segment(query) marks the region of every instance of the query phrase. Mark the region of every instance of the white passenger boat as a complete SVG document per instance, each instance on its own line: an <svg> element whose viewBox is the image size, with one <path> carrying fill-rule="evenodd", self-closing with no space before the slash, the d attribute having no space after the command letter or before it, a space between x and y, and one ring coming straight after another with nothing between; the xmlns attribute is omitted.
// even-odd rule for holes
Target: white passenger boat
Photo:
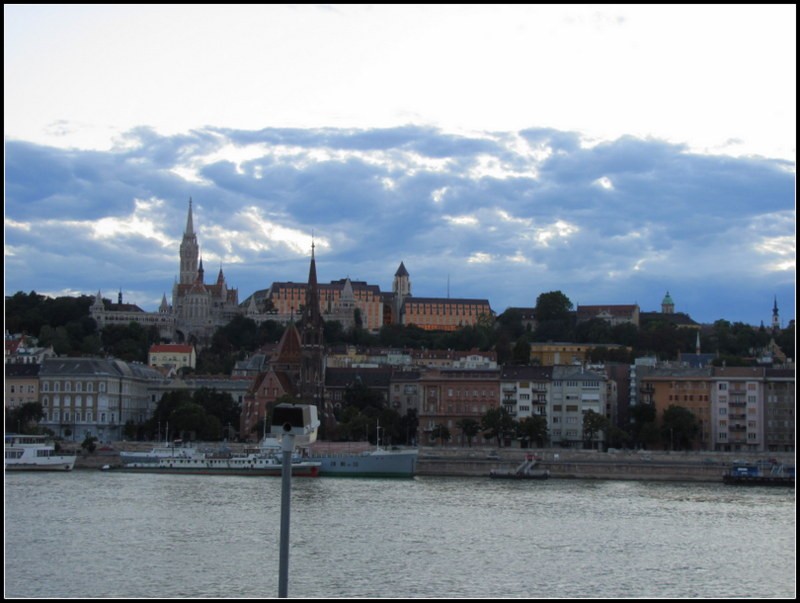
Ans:
<svg viewBox="0 0 800 603"><path fill-rule="evenodd" d="M76 455L63 455L56 452L55 445L47 436L37 435L29 435L7 434L5 438L5 471L72 471L76 460Z"/></svg>
<svg viewBox="0 0 800 603"><path fill-rule="evenodd" d="M158 463L161 459L174 458L192 458L200 454L196 448L187 445L181 440L176 440L171 443L166 443L160 446L156 446L149 451L120 451L119 456L122 464L139 463Z"/></svg>
<svg viewBox="0 0 800 603"><path fill-rule="evenodd" d="M156 462L139 462L129 463L107 468L112 471L140 473L185 474L262 476L282 476L282 464L281 460L271 455L260 454L230 455L220 456L197 453L193 456L187 457L182 456L161 458ZM320 463L312 460L303 460L292 462L292 476L299 477L315 477L319 475Z"/></svg>

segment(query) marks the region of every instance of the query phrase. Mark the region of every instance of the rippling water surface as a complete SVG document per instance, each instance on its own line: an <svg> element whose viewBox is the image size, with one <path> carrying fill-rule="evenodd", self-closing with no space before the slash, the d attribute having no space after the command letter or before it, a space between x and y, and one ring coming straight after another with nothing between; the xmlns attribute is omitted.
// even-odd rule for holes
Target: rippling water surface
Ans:
<svg viewBox="0 0 800 603"><path fill-rule="evenodd" d="M418 478L411 480L327 478L293 480L292 489L291 544L288 593L290 597L668 597L794 597L796 585L795 492L789 489L739 488L717 484L568 480L513 482L475 478ZM5 476L5 596L10 597L277 597L281 480L277 478L119 474L76 470L69 474L9 474Z"/></svg>

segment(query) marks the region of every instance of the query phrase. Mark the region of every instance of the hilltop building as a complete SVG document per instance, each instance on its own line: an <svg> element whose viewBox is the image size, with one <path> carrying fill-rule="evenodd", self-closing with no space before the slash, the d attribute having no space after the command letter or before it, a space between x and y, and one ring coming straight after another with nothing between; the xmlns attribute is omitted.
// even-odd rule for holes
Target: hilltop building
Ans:
<svg viewBox="0 0 800 603"><path fill-rule="evenodd" d="M187 344L152 344L148 353L148 363L150 366L170 368L177 370L186 367L194 369L196 366L196 354L194 346Z"/></svg>
<svg viewBox="0 0 800 603"><path fill-rule="evenodd" d="M170 304L165 292L157 312L146 312L136 305L123 303L121 290L116 304L105 301L99 290L89 311L101 329L110 324L125 325L132 321L146 327L156 326L163 341L203 346L208 344L216 329L225 325L236 316L244 316L260 323L268 319L287 325L304 313L312 300L317 300L315 313L320 321L338 321L345 330L357 326L373 332L388 324L414 325L427 330L452 330L477 324L481 317L494 315L487 299L416 298L412 296L410 275L402 261L396 272L391 293L381 291L379 286L347 277L327 284L315 283L313 296L309 297L308 283L275 282L267 289L256 291L240 304L238 290L229 286L221 267L214 282L207 282L194 223L192 199L190 199L183 236L179 250L179 267L177 279L172 288Z"/></svg>
<svg viewBox="0 0 800 603"><path fill-rule="evenodd" d="M221 266L215 282L206 284L204 268L193 224L192 202L190 198L186 224L179 252L179 276L172 289L172 305L168 304L166 294L162 295L162 301L157 312L146 312L134 304L123 304L121 290L116 304L106 304L99 290L89 312L101 328L113 324L127 324L135 321L145 327L156 326L163 340L204 344L208 342L216 329L227 324L234 316L245 313L238 305L238 289L228 287Z"/></svg>
<svg viewBox="0 0 800 603"><path fill-rule="evenodd" d="M597 318L604 320L613 326L619 324L632 324L639 327L639 320L640 310L637 304L631 305L581 305L577 306L576 313L577 322L581 322Z"/></svg>

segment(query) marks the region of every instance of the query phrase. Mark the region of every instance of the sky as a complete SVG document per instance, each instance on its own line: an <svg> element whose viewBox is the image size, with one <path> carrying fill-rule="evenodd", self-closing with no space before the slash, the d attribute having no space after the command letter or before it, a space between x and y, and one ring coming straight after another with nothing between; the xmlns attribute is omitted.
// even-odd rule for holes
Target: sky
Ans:
<svg viewBox="0 0 800 603"><path fill-rule="evenodd" d="M232 5L4 5L4 294L33 291L52 296L100 293L154 311L179 274L179 250L190 199L207 282L222 269L229 287L238 288L240 300L279 281L306 281L313 236L319 282L360 279L390 292L395 271L403 261L415 296L487 299L498 314L508 307L533 307L539 294L561 290L575 305L638 304L642 311L658 311L667 291L678 310L705 324L719 320L770 325L775 300L783 327L796 315L796 6L464 5Z"/></svg>

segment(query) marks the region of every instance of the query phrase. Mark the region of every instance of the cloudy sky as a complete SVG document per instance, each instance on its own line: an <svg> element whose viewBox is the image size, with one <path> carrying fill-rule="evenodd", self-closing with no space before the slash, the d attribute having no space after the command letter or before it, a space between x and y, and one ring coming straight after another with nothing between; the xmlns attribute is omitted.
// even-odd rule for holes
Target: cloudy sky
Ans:
<svg viewBox="0 0 800 603"><path fill-rule="evenodd" d="M643 311L658 310L667 290L680 310L700 321L769 322L776 296L784 325L795 316L796 226L796 6L775 6L344 6L4 6L5 240L5 294L32 290L50 295L104 294L154 311L178 274L178 251L190 199L208 281L221 268L242 299L276 281L305 281L313 232L320 282L348 277L389 289L401 260L410 272L413 295L487 298L498 314L510 306L533 306L539 294L560 289L575 305L638 303Z"/></svg>

